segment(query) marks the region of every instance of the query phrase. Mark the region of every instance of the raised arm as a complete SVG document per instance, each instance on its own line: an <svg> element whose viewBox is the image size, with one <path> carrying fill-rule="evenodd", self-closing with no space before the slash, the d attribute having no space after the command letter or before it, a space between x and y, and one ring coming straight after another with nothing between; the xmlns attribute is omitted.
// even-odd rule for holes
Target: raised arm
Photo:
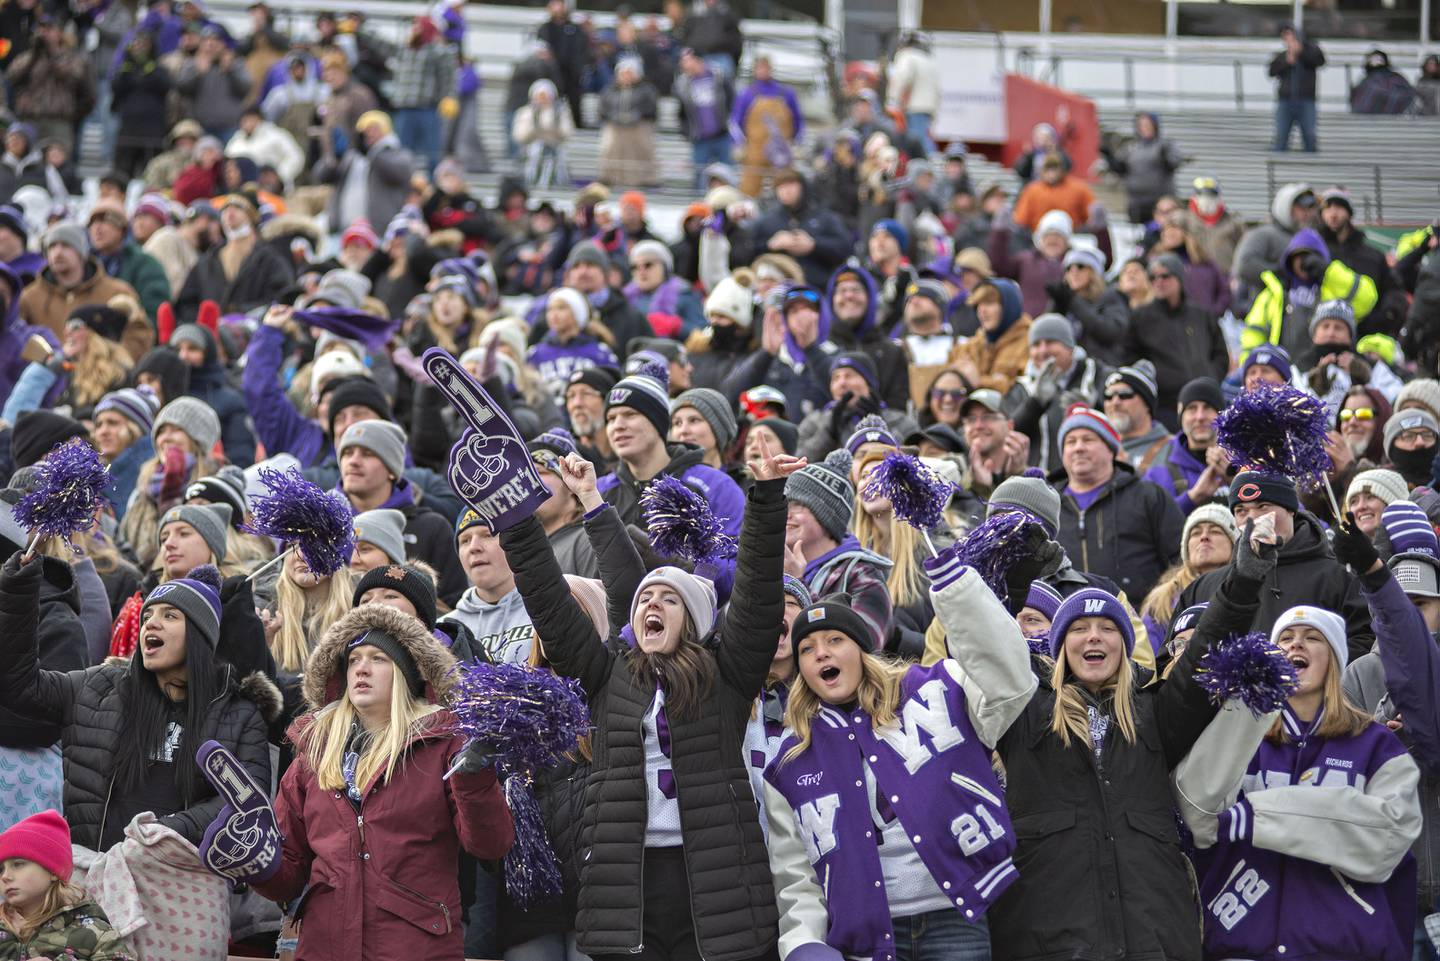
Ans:
<svg viewBox="0 0 1440 961"><path fill-rule="evenodd" d="M1236 803L1241 783L1250 763L1279 712L1273 712L1257 718L1239 702L1227 702L1197 740L1173 773L1172 785L1178 810L1192 834L1197 848L1208 848L1217 842L1220 815Z"/></svg>
<svg viewBox="0 0 1440 961"><path fill-rule="evenodd" d="M288 306L276 305L271 307L246 350L246 362L243 367L242 390L259 439L268 451L287 451L297 457L302 467L309 467L322 458L325 438L322 429L302 416L279 386L278 375L282 360L283 326L293 311Z"/></svg>
<svg viewBox="0 0 1440 961"><path fill-rule="evenodd" d="M608 619L612 628L617 630L629 622L631 606L647 568L617 511L603 499L597 488L595 466L576 452L558 462L561 480L580 502L584 513L584 527L599 568L599 577L606 589Z"/></svg>
<svg viewBox="0 0 1440 961"><path fill-rule="evenodd" d="M784 474L777 473L757 480L750 490L740 535L734 588L721 631L722 642L716 654L721 678L737 691L749 697L757 696L762 688L779 643L784 608L783 581L784 538L787 503L784 493ZM792 462L803 466L804 460L796 458Z"/></svg>

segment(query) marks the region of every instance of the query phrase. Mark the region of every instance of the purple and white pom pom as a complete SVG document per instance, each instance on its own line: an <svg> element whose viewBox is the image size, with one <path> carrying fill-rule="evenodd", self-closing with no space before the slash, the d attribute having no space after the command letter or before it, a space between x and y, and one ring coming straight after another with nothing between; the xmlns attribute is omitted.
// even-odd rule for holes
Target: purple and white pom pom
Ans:
<svg viewBox="0 0 1440 961"><path fill-rule="evenodd" d="M254 499L251 523L241 526L241 530L296 546L309 569L321 576L329 576L349 563L354 550L354 524L349 502L338 492L324 490L303 478L297 470L283 472L263 467L259 475L269 492Z"/></svg>
<svg viewBox="0 0 1440 961"><path fill-rule="evenodd" d="M507 771L537 771L556 765L565 754L575 750L579 737L589 730L589 715L579 683L575 679L561 677L548 670L513 664L464 663L456 667L457 681L451 697L451 708L462 731L485 745L490 755Z"/></svg>
<svg viewBox="0 0 1440 961"><path fill-rule="evenodd" d="M1004 602L1008 594L1006 576L1011 567L1025 556L1028 527L1041 525L1035 517L1022 510L1010 510L994 514L973 529L956 548L956 556L962 563L973 568L998 599Z"/></svg>
<svg viewBox="0 0 1440 961"><path fill-rule="evenodd" d="M1239 700L1257 717L1279 709L1296 690L1298 679L1294 666L1280 649L1271 644L1267 633L1255 632L1215 642L1196 664L1195 678L1217 705L1232 700Z"/></svg>
<svg viewBox="0 0 1440 961"><path fill-rule="evenodd" d="M705 498L680 480L670 475L661 475L640 495L640 503L653 550L661 557L683 557L693 564L712 563L735 556L738 550L735 540L727 534Z"/></svg>
<svg viewBox="0 0 1440 961"><path fill-rule="evenodd" d="M504 796L510 810L514 829L514 841L503 859L503 865L506 895L522 910L559 900L564 890L559 865L546 831L542 813L533 792L532 777L526 773L516 773L505 779Z"/></svg>
<svg viewBox="0 0 1440 961"><path fill-rule="evenodd" d="M1325 446L1331 422L1323 400L1288 385L1266 384L1241 393L1231 405L1217 417L1215 424L1217 441L1238 469L1255 469L1291 478L1300 487L1311 490L1322 484L1333 463Z"/></svg>
<svg viewBox="0 0 1440 961"><path fill-rule="evenodd" d="M862 495L868 499L883 497L890 501L894 515L918 530L929 532L940 523L944 510L954 493L954 487L937 472L922 462L918 457L897 450L887 453L870 474Z"/></svg>
<svg viewBox="0 0 1440 961"><path fill-rule="evenodd" d="M91 527L111 482L110 474L95 448L80 438L72 438L51 451L36 467L37 483L17 504L14 511L16 520L38 538L61 537L68 543L74 535Z"/></svg>

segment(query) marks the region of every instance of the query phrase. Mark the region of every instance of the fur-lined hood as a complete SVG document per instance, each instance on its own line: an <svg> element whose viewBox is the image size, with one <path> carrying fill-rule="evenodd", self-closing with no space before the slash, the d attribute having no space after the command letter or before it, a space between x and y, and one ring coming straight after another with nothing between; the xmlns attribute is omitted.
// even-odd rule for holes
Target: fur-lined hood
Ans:
<svg viewBox="0 0 1440 961"><path fill-rule="evenodd" d="M323 234L311 218L303 215L289 213L274 217L261 226L261 240L270 241L283 237L303 236L311 241L312 246L318 248L323 238Z"/></svg>
<svg viewBox="0 0 1440 961"><path fill-rule="evenodd" d="M344 681L342 658L349 641L370 630L380 630L396 639L412 656L426 685L426 698L435 703L446 703L455 679L453 673L457 663L455 657L414 617L384 605L364 604L353 609L330 627L309 656L303 682L303 691L309 710L316 711L340 697Z"/></svg>

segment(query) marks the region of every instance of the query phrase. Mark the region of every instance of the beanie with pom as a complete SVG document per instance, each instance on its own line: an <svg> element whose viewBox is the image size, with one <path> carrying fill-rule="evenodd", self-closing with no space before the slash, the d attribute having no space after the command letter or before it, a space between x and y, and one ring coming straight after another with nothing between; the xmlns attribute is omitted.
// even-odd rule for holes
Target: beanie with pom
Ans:
<svg viewBox="0 0 1440 961"><path fill-rule="evenodd" d="M155 604L167 604L180 610L197 631L213 648L218 644L222 605L218 594L222 581L218 570L213 565L202 565L193 569L184 577L169 581L154 588L146 598L141 610L141 634L143 650L144 620L150 607Z"/></svg>
<svg viewBox="0 0 1440 961"><path fill-rule="evenodd" d="M844 539L853 513L856 496L855 488L849 479L853 458L847 450L841 448L830 452L822 462L809 464L793 474L786 480L785 493L788 500L809 509L821 526L832 539L838 542Z"/></svg>

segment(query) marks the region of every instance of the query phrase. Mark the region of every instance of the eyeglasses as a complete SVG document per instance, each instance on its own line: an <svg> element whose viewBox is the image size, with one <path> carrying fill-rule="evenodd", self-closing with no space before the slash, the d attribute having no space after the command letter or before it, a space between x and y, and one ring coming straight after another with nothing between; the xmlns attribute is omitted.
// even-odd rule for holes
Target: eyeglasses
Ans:
<svg viewBox="0 0 1440 961"><path fill-rule="evenodd" d="M930 391L930 397L933 404L937 404L947 400L955 403L959 403L967 396L967 392L963 389L945 389L935 388Z"/></svg>
<svg viewBox="0 0 1440 961"><path fill-rule="evenodd" d="M1352 420L1365 421L1369 421L1373 420L1375 416L1375 412L1373 408L1363 407L1352 409L1344 409L1339 412L1339 417L1342 422L1348 422Z"/></svg>
<svg viewBox="0 0 1440 961"><path fill-rule="evenodd" d="M1174 275L1168 272L1154 272L1148 275L1152 281L1157 281L1173 279Z"/></svg>
<svg viewBox="0 0 1440 961"><path fill-rule="evenodd" d="M1435 440L1435 434L1429 428L1415 428L1401 431L1394 440L1423 445L1433 444Z"/></svg>
<svg viewBox="0 0 1440 961"><path fill-rule="evenodd" d="M1129 400L1134 398L1138 395L1133 391L1118 391L1108 392L1104 394L1104 400L1108 402L1112 400Z"/></svg>
<svg viewBox="0 0 1440 961"><path fill-rule="evenodd" d="M961 423L966 426L977 426L994 419L998 419L1002 416L995 412L988 411L982 414L973 414L965 416L961 419Z"/></svg>

